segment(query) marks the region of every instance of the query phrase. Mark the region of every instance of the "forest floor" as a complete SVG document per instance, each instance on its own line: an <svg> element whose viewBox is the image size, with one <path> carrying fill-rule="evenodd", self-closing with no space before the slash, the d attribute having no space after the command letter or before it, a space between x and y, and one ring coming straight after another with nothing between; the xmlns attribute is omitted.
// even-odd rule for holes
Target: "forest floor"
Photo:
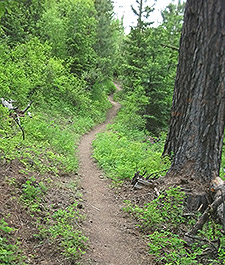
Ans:
<svg viewBox="0 0 225 265"><path fill-rule="evenodd" d="M30 168L26 170L26 165L18 159L14 159L11 161L4 159L0 161L0 217L6 220L9 226L15 228L7 238L9 238L9 243L15 245L19 239L19 248L22 254L25 258L25 264L40 265L69 265L73 264L88 265L149 265L153 264L152 258L148 253L148 247L147 242L134 221L129 215L122 210L124 200L129 200L133 202L151 200L151 193L137 190L133 190L130 181L124 182L124 185L114 188L110 187L111 182L98 167L96 162L92 157L92 142L95 138L96 134L105 130L107 125L111 122L116 115L120 107L119 103L113 101L112 95L110 99L112 107L109 111L105 122L95 127L81 138L79 148L79 155L80 165L79 174L66 174L59 172L59 178L54 175L54 172L48 171L44 173L37 171L32 159L29 160L31 164ZM82 259L76 263L71 262L69 258L61 254L62 250L59 246L61 237L59 235L57 240L50 237L50 225L56 227L56 220L49 218L58 211L64 210L72 206L75 200L79 202L78 208L80 213L86 216L86 220L79 223L75 219L74 224L75 229L81 229L89 239L88 248ZM39 183L43 182L47 185L47 190L39 194L40 188ZM38 157L37 160L44 164L45 162ZM0 258L0 264L16 264L14 263L2 263ZM30 210L35 206L36 211ZM116 89L120 89L119 84Z"/></svg>
<svg viewBox="0 0 225 265"><path fill-rule="evenodd" d="M122 210L122 202L124 195L120 189L112 190L110 187L111 182L105 177L103 172L98 167L92 156L92 142L95 138L96 134L105 130L108 123L109 124L116 115L120 107L119 103L113 101L112 97L110 97L110 102L112 103L112 107L109 111L105 122L97 126L87 134L82 137L79 146L79 154L80 168L79 173L81 180L81 184L83 191L84 209L86 216L86 220L84 223L84 229L89 239L89 249L84 259L81 263L83 265L93 264L104 265L142 265L152 264L151 256L147 254L147 244L142 240L143 236L140 235L138 229L132 221L126 215ZM118 84L116 89L120 89Z"/></svg>

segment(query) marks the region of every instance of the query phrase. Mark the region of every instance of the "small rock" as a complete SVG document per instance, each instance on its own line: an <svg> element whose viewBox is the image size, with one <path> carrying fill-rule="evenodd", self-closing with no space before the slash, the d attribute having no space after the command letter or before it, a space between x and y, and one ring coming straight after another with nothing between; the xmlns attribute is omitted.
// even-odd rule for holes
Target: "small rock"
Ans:
<svg viewBox="0 0 225 265"><path fill-rule="evenodd" d="M84 206L80 203L78 203L77 207L78 209L82 209L83 207Z"/></svg>
<svg viewBox="0 0 225 265"><path fill-rule="evenodd" d="M143 186L138 184L137 182L134 186L134 189L139 189L139 190L143 188Z"/></svg>

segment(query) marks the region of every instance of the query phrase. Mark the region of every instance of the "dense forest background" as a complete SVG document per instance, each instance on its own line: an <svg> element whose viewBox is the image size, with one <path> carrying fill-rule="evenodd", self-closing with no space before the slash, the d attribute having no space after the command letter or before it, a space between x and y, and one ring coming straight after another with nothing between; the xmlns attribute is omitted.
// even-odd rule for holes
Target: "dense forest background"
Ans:
<svg viewBox="0 0 225 265"><path fill-rule="evenodd" d="M148 174L164 171L170 166L170 158L161 156L169 123L184 8L184 4L170 4L162 13L162 23L155 28L150 24L153 7L149 7L145 1L137 1L138 7L132 10L137 17L137 23L127 36L124 32L123 22L115 18L112 0L9 0L0 2L0 96L2 103L5 99L13 107L9 109L0 104L0 154L1 202L6 202L0 215L0 264L32 264L36 252L29 256L33 244L45 244L46 252L52 253L54 248L59 249L58 258L62 263L68 260L76 260L84 252L87 239L72 220L83 219L76 209L81 198L78 182L70 177L77 172L78 162L75 156L80 136L105 119L106 113L111 106L106 95L115 93L115 98L121 102L122 107L115 121L106 132L99 135L94 143L94 156L117 187L126 179L131 179L134 173L138 169ZM155 254L158 262L171 262L169 264L197 264L197 255L201 255L199 246L194 248L199 250L197 254L193 252L185 259L187 253L180 250L185 244L176 234L175 223L184 221L175 219L176 208L171 212L174 224L166 230L165 234L171 241L171 247L159 231L151 239L151 253ZM127 202L126 211L136 213L141 220L145 231L149 231L149 226L157 223L159 219L162 227L163 219L168 220L168 216L159 216L153 203L153 208L134 208ZM176 197L178 205L183 199L176 190L160 199ZM212 222L207 236L215 239L215 235L219 230ZM115 79L122 84L123 90L116 92L113 82ZM219 255L219 263L224 259L224 248L219 248ZM147 222L149 212L156 211L155 219ZM24 253L21 253L18 241L22 236ZM223 178L225 161L223 156L220 174ZM176 246L177 255L170 255L170 249ZM30 102L29 115L22 111ZM153 248L158 244L164 245L161 250ZM71 193L77 200L71 203ZM25 243L31 237L32 244ZM183 257L183 263L175 263ZM161 259L161 253L168 253Z"/></svg>

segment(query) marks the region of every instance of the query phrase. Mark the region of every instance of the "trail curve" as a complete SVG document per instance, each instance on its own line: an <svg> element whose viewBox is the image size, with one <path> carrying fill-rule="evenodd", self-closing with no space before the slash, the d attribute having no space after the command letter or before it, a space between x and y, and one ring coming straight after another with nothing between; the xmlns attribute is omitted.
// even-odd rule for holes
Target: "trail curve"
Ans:
<svg viewBox="0 0 225 265"><path fill-rule="evenodd" d="M109 180L102 178L102 171L97 166L92 156L92 142L95 138L96 134L105 130L107 124L109 124L116 115L120 107L120 103L114 102L111 95L110 100L113 106L108 112L107 117L105 122L97 126L91 131L82 137L79 146L79 174L81 177L81 184L83 189L84 209L87 217L84 224L84 228L90 242L90 247L86 257L86 262L81 264L84 265L90 264L105 265L150 265L149 261L146 261L146 254L137 247L137 236L131 233L126 231L124 222L126 222L121 212L121 205L115 198L113 191L109 187ZM115 84L119 90L120 89L119 85Z"/></svg>

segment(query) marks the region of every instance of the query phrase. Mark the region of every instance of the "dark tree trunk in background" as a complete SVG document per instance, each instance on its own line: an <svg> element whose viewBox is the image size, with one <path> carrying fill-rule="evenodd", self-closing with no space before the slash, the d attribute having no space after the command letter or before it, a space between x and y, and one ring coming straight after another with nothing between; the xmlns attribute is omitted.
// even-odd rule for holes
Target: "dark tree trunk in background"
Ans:
<svg viewBox="0 0 225 265"><path fill-rule="evenodd" d="M225 116L225 56L225 0L187 0L181 39L179 55L179 60L175 85L170 125L167 140L164 149L164 154L174 155L172 165L168 174L174 176L180 176L204 183L209 183L211 179L219 175L223 140Z"/></svg>

